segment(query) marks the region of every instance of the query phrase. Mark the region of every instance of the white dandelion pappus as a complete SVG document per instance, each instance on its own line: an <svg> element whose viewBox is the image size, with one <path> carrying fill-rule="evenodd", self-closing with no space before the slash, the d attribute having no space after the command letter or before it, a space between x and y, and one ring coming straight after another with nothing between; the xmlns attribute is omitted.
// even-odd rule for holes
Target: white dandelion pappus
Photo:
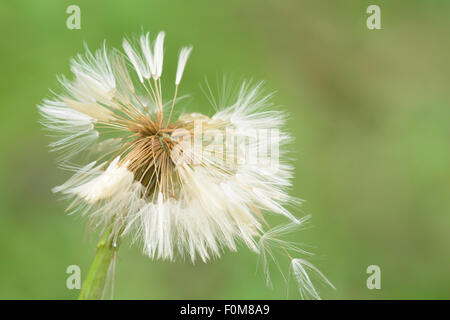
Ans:
<svg viewBox="0 0 450 320"><path fill-rule="evenodd" d="M289 252L307 254L295 244L279 239L288 232L303 225L307 218L298 219L285 208L289 205L295 205L300 202L288 194L293 168L283 161L285 154L283 147L291 138L282 130L285 120L284 112L275 110L269 95L262 95L261 84L242 83L235 101L222 107L211 117L197 113L182 114L176 120L171 121L179 87L192 47L185 47L180 51L175 79L174 99L164 102L161 85L164 49L164 33L160 31L151 47L149 32L141 36L137 45L127 40L122 41L125 55L117 51L108 51L105 45L93 54L86 47L87 53L71 60L71 70L75 76L73 82L61 76L60 81L66 92L51 100L45 100L39 107L44 125L59 139L51 144L52 148L64 154L60 159L63 165L77 171L70 179L52 190L73 199L69 209L87 216L94 226L104 229L111 228L111 237L116 241L128 235L136 242L143 244L143 253L154 259L174 260L178 257L205 261L219 257L224 249L237 250L238 243L243 243L262 257L265 275L269 277L268 257L276 260L271 248L276 247L286 253L290 259L293 272L300 286L300 293L309 292L314 298L320 298L305 270L305 266L315 272L319 272L315 267L301 259L294 259ZM291 223L271 229L263 216L268 213L285 216ZM97 160L81 167L67 164L90 152L97 155ZM165 108L171 106L168 116ZM276 163L272 162L275 153Z"/></svg>
<svg viewBox="0 0 450 320"><path fill-rule="evenodd" d="M175 84L178 85L180 84L183 73L188 59L190 54L192 51L193 47L191 45L190 47L186 47L182 48L180 53L179 56L178 64L177 68Z"/></svg>

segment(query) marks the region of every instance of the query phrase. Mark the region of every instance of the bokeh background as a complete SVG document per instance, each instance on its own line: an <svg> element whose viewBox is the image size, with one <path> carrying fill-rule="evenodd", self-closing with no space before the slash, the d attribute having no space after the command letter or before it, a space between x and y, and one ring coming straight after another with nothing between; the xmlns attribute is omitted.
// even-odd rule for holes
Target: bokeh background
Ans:
<svg viewBox="0 0 450 320"><path fill-rule="evenodd" d="M450 298L450 24L450 1L331 1L275 0L181 1L12 1L0 0L0 299L74 299L79 291L66 289L66 266L78 264L84 276L93 256L97 235L88 236L83 218L64 214L66 204L50 192L50 188L61 183L69 176L55 166L56 155L48 152L49 139L38 123L37 104L50 95L49 88L58 88L55 74L69 74L69 58L82 51L84 41L94 50L106 39L109 46L120 47L122 36L141 32L165 30L167 34L164 72L169 79L175 72L177 55L180 45L191 44L195 47L183 80L182 93L191 95L189 109L212 114L199 86L206 76L213 85L223 74L266 81L266 89L278 91L274 101L290 112L289 127L295 137L296 171L293 194L308 201L296 215L313 214L312 227L295 235L297 241L314 245L312 262L323 271L336 286L336 291L318 286L324 299L446 299ZM154 262L140 254L140 248L123 246L119 252L115 288L115 299L217 299L286 299L286 287L281 277L274 271L274 289L267 288L256 268L258 257L243 247L238 253L226 252L221 260L206 264ZM381 6L382 30L368 30L366 9L371 3ZM68 30L66 9L72 3L81 7L81 30ZM381 267L381 290L368 290L366 269L370 264ZM282 259L281 264L286 271L289 263Z"/></svg>

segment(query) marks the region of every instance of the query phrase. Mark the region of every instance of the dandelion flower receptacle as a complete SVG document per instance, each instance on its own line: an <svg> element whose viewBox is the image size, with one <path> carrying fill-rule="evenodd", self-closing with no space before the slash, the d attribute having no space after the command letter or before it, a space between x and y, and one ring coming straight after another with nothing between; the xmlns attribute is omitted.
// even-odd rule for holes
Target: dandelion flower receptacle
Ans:
<svg viewBox="0 0 450 320"><path fill-rule="evenodd" d="M218 104L212 100L216 111L212 117L197 113L183 113L176 117L174 111L181 100L177 95L188 59L192 51L192 46L181 48L174 84L175 89L169 100L163 99L162 80L165 34L161 31L152 44L148 32L135 41L123 40L124 54L116 50L108 50L105 45L93 53L86 47L86 53L71 60L72 82L65 77L58 78L65 91L51 100L46 100L39 106L43 124L58 138L50 146L60 153L61 167L74 171L73 177L52 190L72 199L68 210L88 216L90 224L103 232L93 264L83 287L81 298L100 298L103 293L106 274L111 271L111 262L117 252L117 243L126 236L134 243L140 243L145 254L154 259L173 260L179 258L206 262L213 258L218 258L225 249L236 250L239 242L261 256L265 272L268 278L268 258L275 258L271 247L281 249L291 261L292 269L304 295L320 298L302 265L323 276L316 268L292 256L293 252L306 254L294 244L280 239L282 235L303 225L307 218L298 219L285 208L300 202L288 194L293 169L285 160L284 145L292 139L283 129L286 114L274 108L270 96L262 94L262 85L244 82L232 96ZM284 216L289 222L271 229L264 216L269 213Z"/></svg>

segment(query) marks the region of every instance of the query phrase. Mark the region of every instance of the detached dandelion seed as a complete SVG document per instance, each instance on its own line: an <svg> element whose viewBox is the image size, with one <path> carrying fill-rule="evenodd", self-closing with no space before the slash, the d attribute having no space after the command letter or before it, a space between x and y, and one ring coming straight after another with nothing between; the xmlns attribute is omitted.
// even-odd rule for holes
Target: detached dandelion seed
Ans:
<svg viewBox="0 0 450 320"><path fill-rule="evenodd" d="M269 284L269 257L281 268L272 249L277 248L291 260L291 268L303 294L307 293L316 298L320 298L305 269L311 270L326 279L314 266L300 258L294 258L295 254L308 254L295 244L279 239L286 233L302 226L308 218L298 219L285 208L289 205L295 205L300 202L288 194L293 168L284 161L283 147L291 138L282 129L285 119L284 113L276 110L270 101L271 95L262 95L262 85L244 82L234 96L223 90L223 95L228 101L212 101L217 110L212 117L196 113L184 113L173 119L173 112L181 101L177 94L192 47L185 47L180 51L175 79L175 88L171 100L163 100L162 80L165 33L159 32L152 47L149 33L141 35L137 41L123 40L124 55L117 50L108 50L105 44L93 54L86 46L86 53L71 60L72 82L63 76L58 79L65 91L51 100L46 100L38 107L42 116L42 123L58 138L50 146L59 153L61 167L74 171L73 177L52 190L72 199L68 211L88 216L90 225L101 230L102 234L94 260L84 283L80 299L98 299L104 296L108 275L114 273L117 250L122 239L126 237L142 245L143 253L153 259L174 260L178 258L206 262L221 255L225 249L236 251L238 243L243 243L263 259L263 267ZM270 228L264 217L269 212L285 217L289 222L285 225ZM261 150L276 150L277 156L275 166L271 154Z"/></svg>

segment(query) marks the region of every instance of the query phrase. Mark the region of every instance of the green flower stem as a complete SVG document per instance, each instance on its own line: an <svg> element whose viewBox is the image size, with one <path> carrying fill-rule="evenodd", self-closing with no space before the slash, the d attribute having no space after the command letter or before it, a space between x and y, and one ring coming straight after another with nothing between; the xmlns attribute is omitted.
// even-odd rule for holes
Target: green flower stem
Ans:
<svg viewBox="0 0 450 320"><path fill-rule="evenodd" d="M97 249L94 258L82 287L78 300L95 300L102 299L108 275L108 271L115 255L118 246L114 246L110 237L111 229L109 226L103 233L97 245Z"/></svg>

